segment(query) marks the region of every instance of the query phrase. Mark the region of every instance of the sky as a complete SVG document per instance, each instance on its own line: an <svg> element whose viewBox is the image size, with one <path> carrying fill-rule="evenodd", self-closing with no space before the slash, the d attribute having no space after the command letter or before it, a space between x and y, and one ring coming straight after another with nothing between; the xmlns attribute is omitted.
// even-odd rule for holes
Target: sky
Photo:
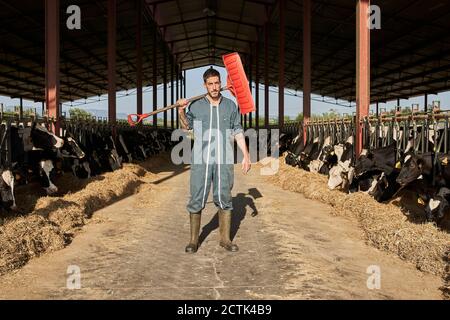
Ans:
<svg viewBox="0 0 450 320"><path fill-rule="evenodd" d="M319 115L327 112L334 111L340 114L346 113L349 114L356 111L354 102L349 108L349 102L345 101L335 101L334 98L324 98L312 94L311 113ZM71 102L63 103L63 112L68 112L69 109L73 107L90 110L102 110L101 114L107 115L107 95L90 98ZM191 97L205 93L202 76L204 71L210 66L207 66L186 71L186 91L187 97ZM116 96L117 98L117 117L124 119L128 113L136 113L136 90L134 89L127 92L118 92ZM302 110L302 92L285 89L285 115L288 116L293 120ZM275 87L270 87L269 100L269 116L276 119L278 111L278 89ZM447 109L450 104L450 92L444 92L437 95L428 95L428 104L435 100L440 101L441 109ZM153 96L152 87L147 87L143 89L143 105L144 113L152 111ZM424 104L424 96L419 96L413 98L400 100L401 107L410 107L414 103L418 103L422 111ZM0 103L4 103L5 111L19 105L19 99L11 99L0 95ZM259 102L260 117L264 117L264 86L260 85ZM33 103L33 101L24 100L24 110L30 108L36 108L39 114L42 107L42 103ZM157 90L158 92L158 108L164 107L163 102L163 86L159 85ZM397 101L393 100L386 103L380 103L378 108L385 108L389 110L393 108L397 105ZM222 81L222 86L226 86L226 69L221 67L213 66L220 72ZM167 90L167 98L168 106L170 103L170 83ZM235 100L227 90L223 95ZM371 105L370 110L375 112L375 105ZM255 89L253 89L253 97L255 97Z"/></svg>

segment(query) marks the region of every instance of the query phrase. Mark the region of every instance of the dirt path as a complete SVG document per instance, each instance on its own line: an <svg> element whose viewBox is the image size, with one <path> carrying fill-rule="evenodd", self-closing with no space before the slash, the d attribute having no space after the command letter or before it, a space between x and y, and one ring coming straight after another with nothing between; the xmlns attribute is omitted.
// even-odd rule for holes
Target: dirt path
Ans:
<svg viewBox="0 0 450 320"><path fill-rule="evenodd" d="M21 269L0 278L0 299L253 299L441 299L441 278L417 271L412 265L390 254L384 253L365 244L360 231L355 223L345 218L332 216L330 207L267 183L256 168L244 178L236 165L234 196L234 225L235 241L240 247L239 253L228 253L218 246L217 216L213 204L209 202L203 216L203 242L197 254L189 255L184 253L189 227L185 206L187 199L189 172L187 168L168 166L163 168L151 185L138 194L120 201L95 213L92 219L65 249L34 259ZM68 266L79 266L81 278L81 289L67 289ZM367 289L367 268L372 265L380 267L380 289ZM258 214L252 217L255 208Z"/></svg>

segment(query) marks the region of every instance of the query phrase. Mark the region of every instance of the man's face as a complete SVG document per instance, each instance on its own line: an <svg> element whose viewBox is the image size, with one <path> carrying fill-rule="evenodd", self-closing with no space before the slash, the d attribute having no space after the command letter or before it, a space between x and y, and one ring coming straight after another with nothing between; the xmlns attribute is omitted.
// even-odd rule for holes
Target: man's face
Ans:
<svg viewBox="0 0 450 320"><path fill-rule="evenodd" d="M208 78L204 84L205 88L206 88L208 93L211 98L216 98L219 96L221 85L220 78L217 76L213 76Z"/></svg>

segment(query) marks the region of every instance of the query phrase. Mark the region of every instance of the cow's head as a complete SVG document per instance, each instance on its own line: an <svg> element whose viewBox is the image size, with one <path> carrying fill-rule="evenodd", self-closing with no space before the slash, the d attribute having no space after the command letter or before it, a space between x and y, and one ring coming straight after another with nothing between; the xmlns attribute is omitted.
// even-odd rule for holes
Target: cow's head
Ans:
<svg viewBox="0 0 450 320"><path fill-rule="evenodd" d="M443 218L446 213L450 211L450 205L448 199L447 199L450 195L450 189L444 187L439 190L438 194L430 198L425 208L426 218L428 221L432 221L439 222Z"/></svg>
<svg viewBox="0 0 450 320"><path fill-rule="evenodd" d="M45 149L60 148L64 145L64 140L58 137L54 134L48 131L44 126L38 125L34 122L31 128L30 136L34 147L39 148Z"/></svg>
<svg viewBox="0 0 450 320"><path fill-rule="evenodd" d="M84 157L85 157L85 153L83 151L72 136L68 132L64 138L64 144L62 149L62 153L67 155L74 156L80 159Z"/></svg>
<svg viewBox="0 0 450 320"><path fill-rule="evenodd" d="M404 159L404 163L396 180L401 186L404 186L420 177L423 172L424 161L422 158L412 154L407 154Z"/></svg>
<svg viewBox="0 0 450 320"><path fill-rule="evenodd" d="M359 176L372 169L375 163L374 157L373 153L369 152L369 151L364 149L356 161L355 168L355 172L356 176Z"/></svg>

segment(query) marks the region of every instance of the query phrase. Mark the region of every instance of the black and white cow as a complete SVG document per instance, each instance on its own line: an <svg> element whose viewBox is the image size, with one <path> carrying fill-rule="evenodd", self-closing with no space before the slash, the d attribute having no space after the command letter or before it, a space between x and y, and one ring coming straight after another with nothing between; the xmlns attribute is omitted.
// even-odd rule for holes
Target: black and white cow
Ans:
<svg viewBox="0 0 450 320"><path fill-rule="evenodd" d="M450 189L446 187L441 187L438 192L429 199L427 203L425 208L426 218L429 221L435 221L439 225L444 218L446 214L450 213Z"/></svg>
<svg viewBox="0 0 450 320"><path fill-rule="evenodd" d="M1 197L0 205L2 209L9 210L16 210L17 208L14 191L15 181L13 173L10 169L0 169L0 199Z"/></svg>
<svg viewBox="0 0 450 320"><path fill-rule="evenodd" d="M352 184L354 175L353 160L353 152L354 148L353 143L353 136L349 136L344 144L339 144L334 146L334 152L337 158L337 164L332 167L329 171L328 187L332 190L340 186L345 190L348 190L349 186Z"/></svg>
<svg viewBox="0 0 450 320"><path fill-rule="evenodd" d="M34 122L31 127L21 127L11 126L10 130L11 148L11 163L14 174L23 183L27 183L33 175L37 177L42 186L49 195L55 193L58 189L54 183L55 172L53 162L56 158L56 150L64 146L64 140L58 137L46 129L45 127Z"/></svg>

